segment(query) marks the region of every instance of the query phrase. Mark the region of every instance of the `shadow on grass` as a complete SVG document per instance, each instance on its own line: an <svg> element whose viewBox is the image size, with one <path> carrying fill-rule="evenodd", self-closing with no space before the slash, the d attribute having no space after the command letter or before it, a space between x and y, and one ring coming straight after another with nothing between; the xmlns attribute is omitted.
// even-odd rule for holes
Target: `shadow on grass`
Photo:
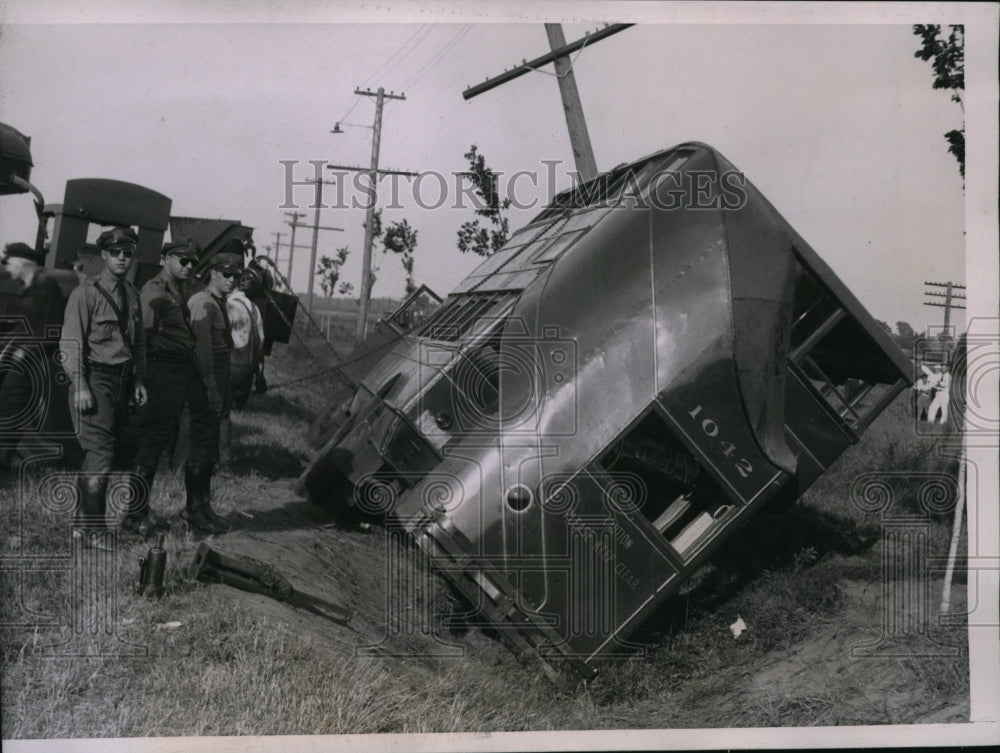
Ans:
<svg viewBox="0 0 1000 753"><path fill-rule="evenodd" d="M271 392L264 395L252 395L245 408L232 411L237 418L240 413L257 413L269 415L289 416L310 423L314 417L314 411L283 395Z"/></svg>
<svg viewBox="0 0 1000 753"><path fill-rule="evenodd" d="M234 457L230 465L231 471L236 474L246 474L254 472L270 480L298 477L304 468L303 460L294 452L273 442L263 444L241 444L238 448L234 448Z"/></svg>

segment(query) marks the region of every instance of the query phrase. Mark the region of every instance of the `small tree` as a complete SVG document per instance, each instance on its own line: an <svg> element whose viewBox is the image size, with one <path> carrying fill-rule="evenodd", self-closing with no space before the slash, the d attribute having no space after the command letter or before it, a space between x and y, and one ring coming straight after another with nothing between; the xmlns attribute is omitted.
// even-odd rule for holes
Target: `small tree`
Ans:
<svg viewBox="0 0 1000 753"><path fill-rule="evenodd" d="M964 25L952 25L947 39L940 38L941 30L940 25L914 25L913 33L922 39L922 47L913 54L924 61L933 60L932 65L934 73L933 88L952 90L951 99L961 106L963 113L962 128L946 132L945 137L949 144L948 151L954 155L959 164L960 172L964 180L965 157L964 130L964 106L961 93L964 89Z"/></svg>
<svg viewBox="0 0 1000 753"><path fill-rule="evenodd" d="M383 240L383 253L390 252L400 255L402 265L407 275L406 282L406 294L408 295L416 289L413 273L414 263L413 253L417 244L417 231L412 228L405 219L400 222L394 222L385 229Z"/></svg>
<svg viewBox="0 0 1000 753"><path fill-rule="evenodd" d="M465 222L458 231L458 249L464 253L471 252L484 257L492 255L503 246L509 236L509 221L502 213L508 209L511 203L510 198L500 199L498 188L498 176L486 165L484 156L478 153L477 147L474 143L464 155L469 163L469 171L463 174L472 181L475 194L481 199L481 205L475 209L475 214L490 221L492 228L482 226L479 219Z"/></svg>
<svg viewBox="0 0 1000 753"><path fill-rule="evenodd" d="M320 279L320 284L326 298L330 298L335 290L340 277L341 269L349 254L349 248L347 246L337 249L335 258L325 256L321 257L316 272Z"/></svg>
<svg viewBox="0 0 1000 753"><path fill-rule="evenodd" d="M914 329L908 322L902 321L896 321L897 333L895 338L898 345L903 348L909 349L913 348L917 335Z"/></svg>

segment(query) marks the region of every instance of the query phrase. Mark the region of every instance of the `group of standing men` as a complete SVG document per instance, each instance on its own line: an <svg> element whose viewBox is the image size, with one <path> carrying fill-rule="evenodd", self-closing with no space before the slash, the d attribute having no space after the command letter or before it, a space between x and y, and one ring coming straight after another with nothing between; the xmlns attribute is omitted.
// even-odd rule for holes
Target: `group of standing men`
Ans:
<svg viewBox="0 0 1000 753"><path fill-rule="evenodd" d="M116 227L102 233L96 241L104 264L100 274L77 285L66 303L59 346L61 363L70 381L68 399L84 461L77 481L78 503L74 519L74 535L83 538L86 546L106 548L102 535L106 530L106 502L109 480L131 449L136 449L130 472L127 508L121 523L123 529L145 535L155 527L148 502L161 456L173 446L185 405L191 414L189 448L185 468L186 506L183 515L191 526L205 533L221 533L228 527L211 507L211 480L219 458L220 424L228 421L230 396L230 355L234 344L226 300L243 274L243 242L234 240L213 257L204 289L188 297L186 287L198 258L198 248L189 240L173 241L162 248L162 270L139 290L127 279L136 255L138 235L129 227ZM129 414L138 413L138 448L124 448L122 442ZM6 248L5 260L20 253L24 244L12 244Z"/></svg>
<svg viewBox="0 0 1000 753"><path fill-rule="evenodd" d="M946 424L948 420L948 407L950 399L951 376L947 364L939 364L933 370L924 364L921 368L924 374L913 384L914 394L914 409L917 420L932 423Z"/></svg>

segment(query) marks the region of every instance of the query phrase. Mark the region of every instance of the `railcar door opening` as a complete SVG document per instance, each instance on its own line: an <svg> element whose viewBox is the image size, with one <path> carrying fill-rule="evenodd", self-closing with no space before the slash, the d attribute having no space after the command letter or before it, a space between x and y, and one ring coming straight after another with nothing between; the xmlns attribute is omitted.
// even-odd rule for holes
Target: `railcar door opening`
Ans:
<svg viewBox="0 0 1000 753"><path fill-rule="evenodd" d="M849 446L857 442L860 435L906 385L905 379L872 336L851 314L847 306L833 296L797 253L797 264L790 353L786 386L786 438L798 457L797 473L800 492L814 480Z"/></svg>
<svg viewBox="0 0 1000 753"><path fill-rule="evenodd" d="M639 488L633 490L641 504L638 511L643 519L662 536L681 559L688 562L731 521L741 506L723 491L692 453L681 444L665 417L654 407L621 435L598 457L597 464L605 472L607 483Z"/></svg>

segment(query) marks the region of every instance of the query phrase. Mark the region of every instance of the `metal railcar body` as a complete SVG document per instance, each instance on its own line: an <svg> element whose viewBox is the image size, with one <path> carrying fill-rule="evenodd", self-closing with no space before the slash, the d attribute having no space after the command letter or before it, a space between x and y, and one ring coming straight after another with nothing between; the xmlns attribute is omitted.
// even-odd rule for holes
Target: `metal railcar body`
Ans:
<svg viewBox="0 0 1000 753"><path fill-rule="evenodd" d="M391 525L402 526L496 630L514 645L587 673L596 659L632 651L627 636L754 512L773 499L796 499L910 382L910 363L830 269L734 166L707 144L687 143L600 175L596 180L563 193L457 287L430 319L404 336L363 378L353 399L332 416L328 439L298 483L302 494L389 515Z"/></svg>

